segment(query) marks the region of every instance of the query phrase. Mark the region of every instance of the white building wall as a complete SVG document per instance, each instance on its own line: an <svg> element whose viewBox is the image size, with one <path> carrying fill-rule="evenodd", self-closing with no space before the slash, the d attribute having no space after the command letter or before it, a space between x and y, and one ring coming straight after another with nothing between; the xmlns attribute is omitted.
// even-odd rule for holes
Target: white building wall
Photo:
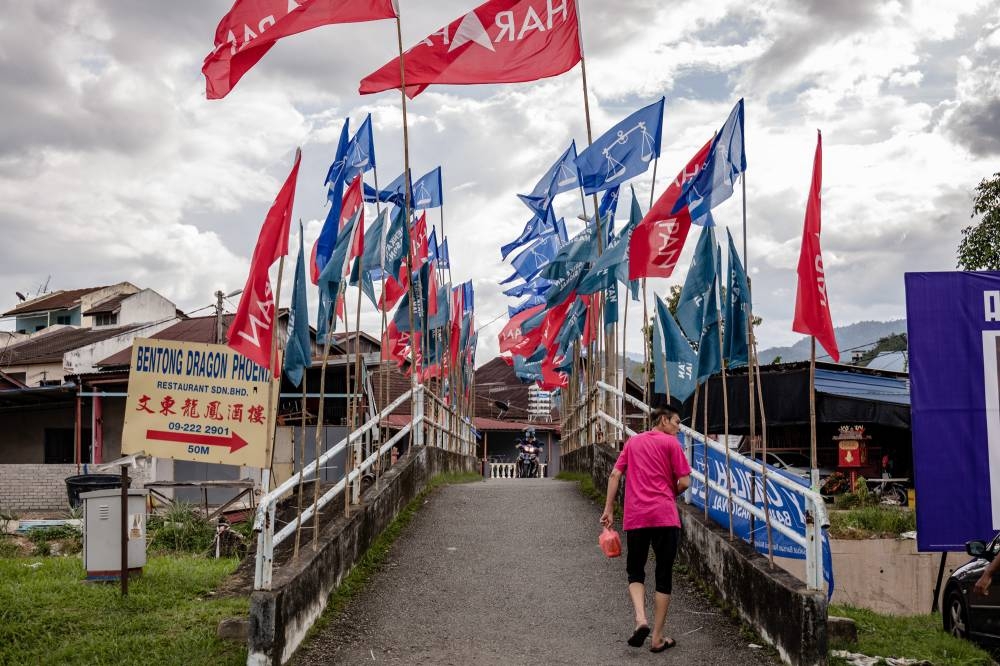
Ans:
<svg viewBox="0 0 1000 666"><path fill-rule="evenodd" d="M175 316L169 319L161 319L157 323L124 333L65 353L61 370L65 375L96 372L97 368L94 364L132 345L134 339L149 337L175 324L179 321L172 309L171 311Z"/></svg>
<svg viewBox="0 0 1000 666"><path fill-rule="evenodd" d="M158 322L169 319L172 323L176 321L176 305L155 291L147 288L140 291L122 301L119 309L118 325L126 325L135 323Z"/></svg>
<svg viewBox="0 0 1000 666"><path fill-rule="evenodd" d="M81 314L88 311L95 305L111 297L125 293L135 293L139 291L139 288L128 282L122 282L90 293L86 294L80 298L80 310ZM81 327L93 327L95 322L93 316L82 316Z"/></svg>

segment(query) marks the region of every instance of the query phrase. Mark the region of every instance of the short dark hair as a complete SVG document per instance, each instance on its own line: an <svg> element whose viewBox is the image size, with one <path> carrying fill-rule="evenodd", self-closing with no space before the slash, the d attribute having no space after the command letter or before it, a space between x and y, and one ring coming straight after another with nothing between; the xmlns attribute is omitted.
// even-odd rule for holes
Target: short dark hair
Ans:
<svg viewBox="0 0 1000 666"><path fill-rule="evenodd" d="M650 413L650 423L654 425L660 422L661 419L665 417L669 420L675 415L680 417L680 413L677 409L670 405L665 404L652 409Z"/></svg>

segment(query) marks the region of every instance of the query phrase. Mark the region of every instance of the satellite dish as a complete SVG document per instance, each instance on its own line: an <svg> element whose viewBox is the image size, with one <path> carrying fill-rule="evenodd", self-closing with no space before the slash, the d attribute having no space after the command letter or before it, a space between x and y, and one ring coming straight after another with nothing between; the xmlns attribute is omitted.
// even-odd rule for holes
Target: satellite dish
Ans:
<svg viewBox="0 0 1000 666"><path fill-rule="evenodd" d="M23 302L23 301L27 300L27 297L22 293L18 291L14 292L18 298Z"/></svg>
<svg viewBox="0 0 1000 666"><path fill-rule="evenodd" d="M498 418L502 418L509 409L509 404L505 402L499 400L495 400L494 405L499 411Z"/></svg>

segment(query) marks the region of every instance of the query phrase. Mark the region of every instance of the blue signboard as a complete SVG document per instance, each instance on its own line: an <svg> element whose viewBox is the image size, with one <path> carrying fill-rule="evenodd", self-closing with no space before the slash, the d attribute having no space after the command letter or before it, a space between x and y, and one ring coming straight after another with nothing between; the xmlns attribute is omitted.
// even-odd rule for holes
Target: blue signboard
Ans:
<svg viewBox="0 0 1000 666"><path fill-rule="evenodd" d="M727 478L731 479L733 496L752 503L752 489L756 484L755 504L760 510L765 511L763 478L734 458L730 457L730 471L727 475L725 454L709 447L706 462L703 442L679 434L679 438L686 450L690 441L692 449L692 470L704 474L708 470L706 477L722 488L726 488ZM806 534L806 502L803 496L770 481L767 485L767 508L772 524L780 523L799 534ZM805 560L806 553L804 548L776 530L771 529L771 540L774 556ZM720 526L729 529L728 495L709 489L709 517ZM733 511L734 535L746 542L750 543L751 513L737 505ZM823 575L828 587L828 596L832 596L834 584L828 531L824 529L822 547ZM757 552L768 554L768 537L766 524L758 518L754 526L753 544ZM705 509L705 486L692 475L690 498L693 506ZM768 477L782 476L808 489L808 481L781 471L768 465Z"/></svg>
<svg viewBox="0 0 1000 666"><path fill-rule="evenodd" d="M909 273L905 274L912 430L918 547L920 551L963 551L966 540L991 538L1000 525L1000 392L997 378L1000 341L1000 272L942 272L938 273Z"/></svg>

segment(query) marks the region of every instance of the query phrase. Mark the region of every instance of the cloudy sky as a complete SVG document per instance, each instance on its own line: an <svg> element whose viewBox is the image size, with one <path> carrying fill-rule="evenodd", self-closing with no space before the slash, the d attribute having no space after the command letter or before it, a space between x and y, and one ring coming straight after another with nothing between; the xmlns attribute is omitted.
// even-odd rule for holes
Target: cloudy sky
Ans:
<svg viewBox="0 0 1000 666"><path fill-rule="evenodd" d="M823 244L834 325L904 316L903 272L953 269L961 228L969 224L973 187L1000 167L1000 6L994 0L865 2L850 0L768 1L580 0L595 135L662 95L667 99L656 195L723 121L737 98L746 99L748 256L762 348L791 343L800 337L790 331L800 237L817 127L824 135ZM402 125L398 93L359 97L358 80L396 55L393 22L324 27L283 40L221 101L206 101L200 68L229 0L30 0L0 0L0 214L1 306L13 307L15 290L33 294L47 281L52 291L127 281L158 290L189 312L213 303L213 291L242 288L261 222L290 166L296 145L304 149L294 217L303 219L307 246L316 236L325 213L323 181L345 116L356 126L369 111L374 117L380 184L389 183L402 169ZM475 281L480 332L480 363L492 357L508 303L496 283L511 272L497 248L517 236L530 215L514 194L527 191L572 139L586 143L580 67L557 78L515 86L433 87L409 104L412 167L417 176L440 163L445 183L444 225L450 239L454 279ZM405 45L411 45L472 8L475 0L400 0ZM715 210L718 224L742 235L741 203L738 194ZM579 197L567 193L556 200L557 213L572 221L579 212ZM675 278L651 285L660 294L682 279L694 242L689 243ZM637 307L630 307L628 349L639 353ZM652 173L633 180L644 209L648 207ZM368 331L378 334L378 318L370 307L361 320Z"/></svg>

